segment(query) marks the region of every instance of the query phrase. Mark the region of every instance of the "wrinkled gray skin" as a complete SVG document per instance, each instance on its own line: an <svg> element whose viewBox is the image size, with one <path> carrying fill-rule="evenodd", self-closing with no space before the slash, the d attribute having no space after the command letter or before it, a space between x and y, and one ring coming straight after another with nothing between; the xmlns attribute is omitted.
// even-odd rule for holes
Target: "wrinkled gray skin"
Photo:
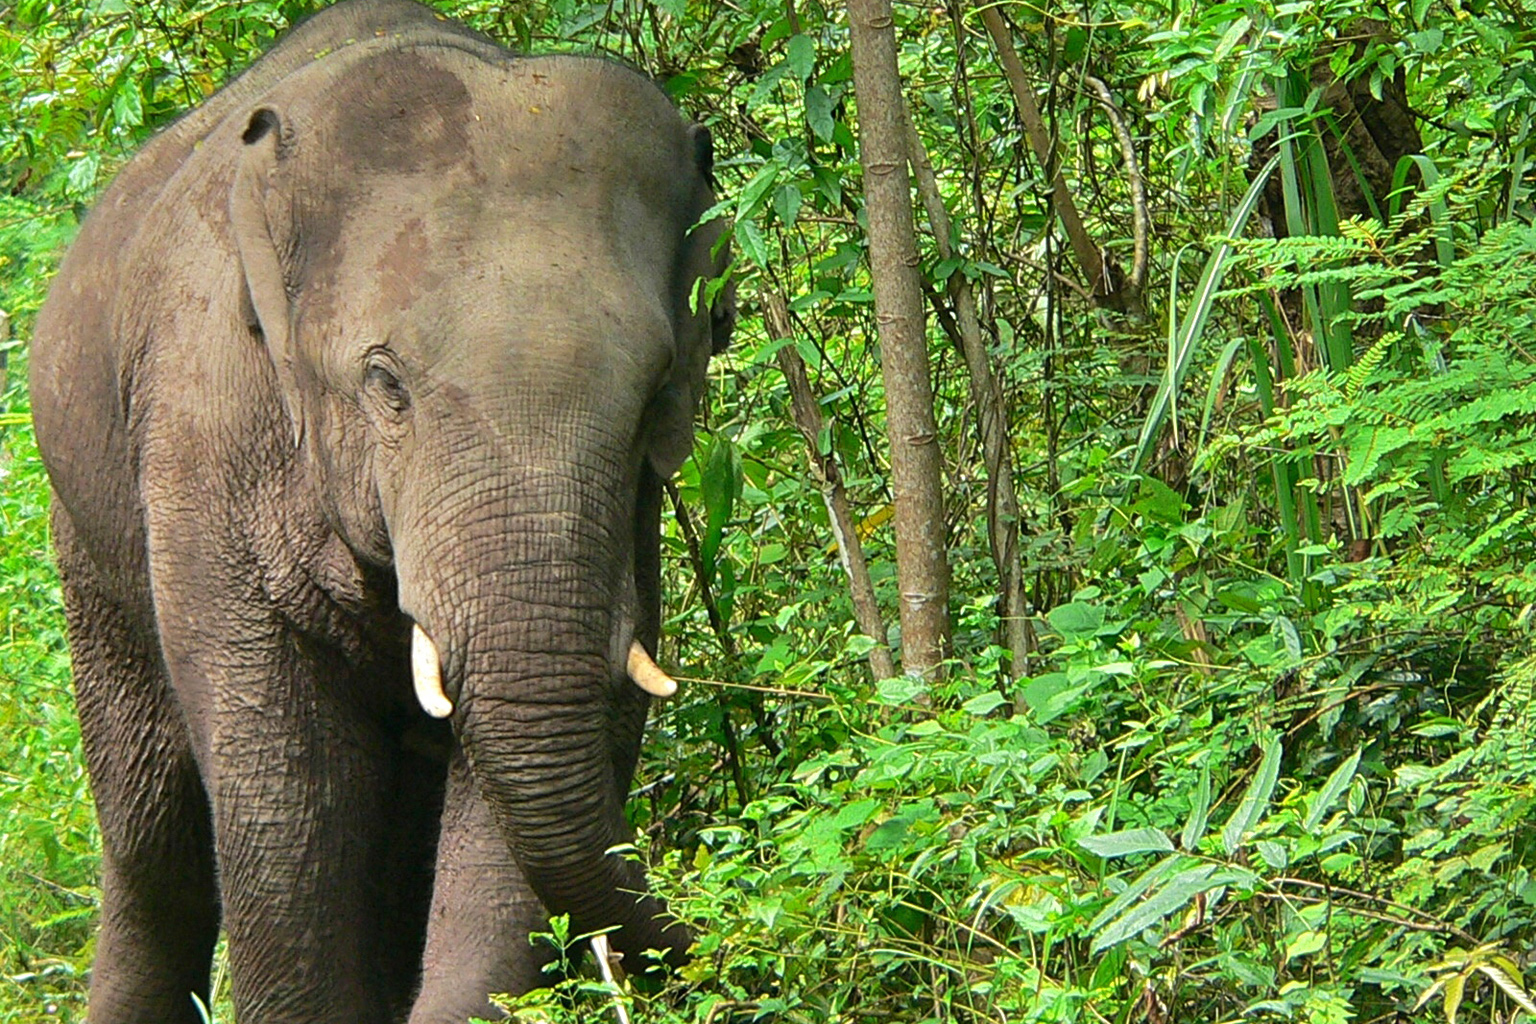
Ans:
<svg viewBox="0 0 1536 1024"><path fill-rule="evenodd" d="M103 918L91 988L91 1023L196 1021L189 992L207 996L210 955L221 923L227 930L237 1013L243 1022L462 1021L494 991L524 989L540 978L526 932L549 912L570 913L577 931L613 925L631 971L650 947L681 960L690 938L646 891L642 870L608 850L628 836L622 813L649 699L626 676L631 638L656 648L660 485L685 456L708 356L729 331L729 305L691 313L694 282L716 272L712 230L688 231L711 202L708 135L683 121L653 84L611 62L569 57L521 59L405 0L355 0L316 15L233 84L153 141L122 173L84 226L40 316L30 362L36 431L55 490L54 520L86 752L104 836ZM454 714L446 724L425 717L412 695L407 646L414 623L436 640Z"/></svg>

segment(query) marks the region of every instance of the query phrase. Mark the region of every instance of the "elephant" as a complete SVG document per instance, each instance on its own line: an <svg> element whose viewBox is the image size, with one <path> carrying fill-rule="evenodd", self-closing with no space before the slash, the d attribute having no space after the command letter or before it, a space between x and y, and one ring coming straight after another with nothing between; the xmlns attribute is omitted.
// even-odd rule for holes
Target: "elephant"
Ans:
<svg viewBox="0 0 1536 1024"><path fill-rule="evenodd" d="M567 913L574 934L607 930L631 973L685 961L691 933L648 888L623 815L651 699L676 688L658 665L661 491L688 454L709 358L727 343L734 317L722 227L704 217L715 205L711 139L647 77L614 61L584 56L520 56L410 0L347 0L302 22L248 70L149 142L121 171L84 222L39 314L29 357L35 433L52 488L52 520L84 750L102 835L101 919L88 997L91 1024L196 1022L222 928L237 1019L247 1022L459 1021L493 1013L487 993L528 990L544 977L529 931Z"/></svg>

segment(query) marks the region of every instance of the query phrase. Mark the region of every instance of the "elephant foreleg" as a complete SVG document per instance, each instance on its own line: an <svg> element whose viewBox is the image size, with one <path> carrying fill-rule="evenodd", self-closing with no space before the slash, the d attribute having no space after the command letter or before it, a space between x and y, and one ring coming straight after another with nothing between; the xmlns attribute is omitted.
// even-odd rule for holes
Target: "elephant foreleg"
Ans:
<svg viewBox="0 0 1536 1024"><path fill-rule="evenodd" d="M199 1019L192 995L207 1000L210 964L220 922L210 815L186 730L163 673L147 610L137 615L121 606L98 585L97 571L75 542L67 516L55 510L54 533L62 580L83 742L103 838L102 918L90 988L89 1013L92 1024L195 1024Z"/></svg>
<svg viewBox="0 0 1536 1024"><path fill-rule="evenodd" d="M381 941L400 923L386 920L371 896L385 844L388 746L378 729L343 705L332 688L312 678L313 669L290 650L249 680L222 679L212 686L217 706L211 729L209 783L215 810L217 845L237 1019L265 1024L369 1024L390 1018L388 987L379 976ZM255 702L249 696L256 681L282 680L285 686Z"/></svg>
<svg viewBox="0 0 1536 1024"><path fill-rule="evenodd" d="M494 1016L487 997L491 993L522 993L551 980L540 969L554 958L551 950L530 946L528 934L545 926L548 917L509 850L459 752L451 765L438 850L437 874L427 936L422 988L410 1017L410 1024L462 1024L471 1016Z"/></svg>

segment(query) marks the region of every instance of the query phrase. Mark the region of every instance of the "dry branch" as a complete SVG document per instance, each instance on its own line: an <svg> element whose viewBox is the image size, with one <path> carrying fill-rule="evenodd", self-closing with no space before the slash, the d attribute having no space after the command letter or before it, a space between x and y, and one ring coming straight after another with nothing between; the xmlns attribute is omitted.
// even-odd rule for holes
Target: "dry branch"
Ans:
<svg viewBox="0 0 1536 1024"><path fill-rule="evenodd" d="M886 630L879 610L867 564L835 456L819 450L819 441L824 425L819 406L809 383L804 362L793 346L786 344L777 351L776 358L790 390L794 419L805 441L834 534L840 562L848 578L857 626L876 643L869 653L871 668L878 680L896 675L893 659L886 642ZM763 301L769 333L774 339L791 339L794 333L783 297L776 294L765 294Z"/></svg>
<svg viewBox="0 0 1536 1024"><path fill-rule="evenodd" d="M1014 466L1005 405L984 343L974 290L963 272L951 273L947 287L954 311L956 341L967 366L971 398L978 412L988 487L986 509L989 547L999 579L1004 642L1012 653L1011 672L1015 678L1027 674L1028 660L1034 646L1019 551L1020 513L1014 482ZM927 154L904 103L902 112L911 162L919 194L926 211L941 258L952 259L951 223Z"/></svg>
<svg viewBox="0 0 1536 1024"><path fill-rule="evenodd" d="M1106 88L1098 98L1105 105L1126 159L1127 176L1134 175L1131 182L1135 212L1133 227L1137 243L1136 264L1130 283L1122 280L1120 271L1088 234L1056 156L1053 142L1036 102L1032 84L1012 42L1012 34L996 8L988 6L981 9L981 18L995 46L1033 153L1051 179L1053 204L1080 267L1091 283L1095 302L1103 307L1137 315L1141 314L1141 285L1144 279L1146 252L1145 198L1140 185L1140 173L1131 138Z"/></svg>

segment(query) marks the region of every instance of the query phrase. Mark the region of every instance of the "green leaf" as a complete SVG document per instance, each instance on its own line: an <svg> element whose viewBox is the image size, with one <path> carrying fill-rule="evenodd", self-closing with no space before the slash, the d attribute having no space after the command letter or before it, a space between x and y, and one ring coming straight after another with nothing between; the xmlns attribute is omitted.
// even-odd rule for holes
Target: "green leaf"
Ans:
<svg viewBox="0 0 1536 1024"><path fill-rule="evenodd" d="M735 226L734 237L739 247L752 263L761 268L769 269L769 258L766 244L761 231L752 220L739 220Z"/></svg>
<svg viewBox="0 0 1536 1024"><path fill-rule="evenodd" d="M1047 619L1052 628L1068 639L1075 639L1093 636L1103 624L1105 616L1103 607L1082 602L1071 602L1056 607L1047 613Z"/></svg>
<svg viewBox="0 0 1536 1024"><path fill-rule="evenodd" d="M706 526L700 542L700 553L706 574L712 581L716 576L716 561L726 525L731 518L735 499L740 490L740 456L729 439L717 433L712 442L700 478L700 485L706 511Z"/></svg>
<svg viewBox="0 0 1536 1024"><path fill-rule="evenodd" d="M1174 846L1165 833L1156 828L1144 827L1119 831L1103 835L1085 837L1079 840L1080 845L1092 853L1105 858L1112 858L1147 852L1174 852Z"/></svg>
<svg viewBox="0 0 1536 1024"><path fill-rule="evenodd" d="M1476 969L1485 975L1529 1016L1536 1017L1536 1000L1517 982L1518 975L1513 963L1502 957L1497 957L1493 958L1504 963L1487 962L1477 964Z"/></svg>
<svg viewBox="0 0 1536 1024"><path fill-rule="evenodd" d="M763 203L777 181L781 170L777 163L771 162L760 168L742 189L736 203L738 227L741 222L750 220Z"/></svg>
<svg viewBox="0 0 1536 1024"><path fill-rule="evenodd" d="M1170 487L1162 481L1150 476L1142 476L1138 482L1138 492L1137 499L1130 507L1131 511L1157 521L1177 525L1183 523L1184 500Z"/></svg>
<svg viewBox="0 0 1536 1024"><path fill-rule="evenodd" d="M1302 825L1303 831L1310 833L1316 829L1352 781L1362 756L1362 751L1358 748L1351 757L1332 772L1312 801Z"/></svg>
<svg viewBox="0 0 1536 1024"><path fill-rule="evenodd" d="M1235 239L1240 238L1248 220L1263 193L1265 184L1279 161L1278 153L1256 175L1229 220L1224 238L1216 245L1207 261L1181 324L1171 314L1168 341L1169 358L1161 381L1144 420L1131 467L1138 471L1149 455L1164 421L1175 406L1178 392L1188 372L1203 335L1204 325L1212 310L1225 275L1227 262L1235 250ZM1177 299L1177 259L1170 288L1172 301Z"/></svg>
<svg viewBox="0 0 1536 1024"><path fill-rule="evenodd" d="M910 829L911 821L905 816L898 815L885 821L875 828L864 843L867 850L877 852L893 848L899 845Z"/></svg>
<svg viewBox="0 0 1536 1024"><path fill-rule="evenodd" d="M1289 961L1298 957L1313 954L1325 948L1328 942L1328 934L1326 930L1304 930L1289 938L1285 946L1285 960Z"/></svg>
<svg viewBox="0 0 1536 1024"><path fill-rule="evenodd" d="M1462 1002L1468 975L1463 973L1458 973L1446 981L1444 988L1443 1010L1448 1024L1455 1024L1459 1008Z"/></svg>
<svg viewBox="0 0 1536 1024"><path fill-rule="evenodd" d="M804 83L810 76L814 68L816 49L814 40L809 35L799 34L789 39L787 46L786 62L797 82Z"/></svg>
<svg viewBox="0 0 1536 1024"><path fill-rule="evenodd" d="M1043 726L1070 709L1081 696L1091 688L1091 684L1073 685L1066 673L1045 673L1029 681L1022 688L1022 695L1034 714L1035 722Z"/></svg>
<svg viewBox="0 0 1536 1024"><path fill-rule="evenodd" d="M97 179L99 168L99 156L93 152L80 157L71 166L66 178L67 187L72 194L83 198L89 195Z"/></svg>
<svg viewBox="0 0 1536 1024"><path fill-rule="evenodd" d="M1196 862L1191 858L1181 855L1172 855L1164 858L1145 870L1135 879L1089 923L1089 932L1096 932L1123 913L1147 892L1173 874L1182 865L1186 866Z"/></svg>
<svg viewBox="0 0 1536 1024"><path fill-rule="evenodd" d="M809 85L805 93L805 108L807 121L816 138L824 142L831 140L834 132L833 101L825 90L817 85Z"/></svg>
<svg viewBox="0 0 1536 1024"><path fill-rule="evenodd" d="M1217 869L1216 865L1204 864L1183 871L1171 878L1165 886L1150 897L1107 925L1096 934L1090 946L1090 953L1095 953L1135 936L1144 930L1160 923L1183 908L1195 896L1211 887L1211 878Z"/></svg>
<svg viewBox="0 0 1536 1024"><path fill-rule="evenodd" d="M141 93L136 78L121 81L112 101L113 121L121 128L130 128L143 124L143 109Z"/></svg>
<svg viewBox="0 0 1536 1024"><path fill-rule="evenodd" d="M920 677L904 675L878 681L876 687L879 700L887 705L903 705L911 702L928 691L928 683Z"/></svg>
<svg viewBox="0 0 1536 1024"><path fill-rule="evenodd" d="M1236 810L1223 829L1223 848L1228 856L1234 855L1241 844L1246 833L1256 825L1264 813L1277 782L1282 752L1279 737L1272 737L1267 746L1259 768L1246 790Z"/></svg>
<svg viewBox="0 0 1536 1024"><path fill-rule="evenodd" d="M961 705L961 710L972 715L984 716L1008 702L1005 697L995 691L987 691L968 700Z"/></svg>
<svg viewBox="0 0 1536 1024"><path fill-rule="evenodd" d="M799 188L791 183L785 183L775 191L773 203L775 212L782 224L786 227L793 226L802 202L802 198Z"/></svg>
<svg viewBox="0 0 1536 1024"><path fill-rule="evenodd" d="M877 813L883 805L882 801L877 799L862 799L846 805L839 809L832 820L832 826L840 831L861 826Z"/></svg>
<svg viewBox="0 0 1536 1024"><path fill-rule="evenodd" d="M1212 796L1210 771L1208 767L1202 770L1190 816L1181 834L1180 844L1183 849L1189 851L1195 850L1200 839L1204 835Z"/></svg>

